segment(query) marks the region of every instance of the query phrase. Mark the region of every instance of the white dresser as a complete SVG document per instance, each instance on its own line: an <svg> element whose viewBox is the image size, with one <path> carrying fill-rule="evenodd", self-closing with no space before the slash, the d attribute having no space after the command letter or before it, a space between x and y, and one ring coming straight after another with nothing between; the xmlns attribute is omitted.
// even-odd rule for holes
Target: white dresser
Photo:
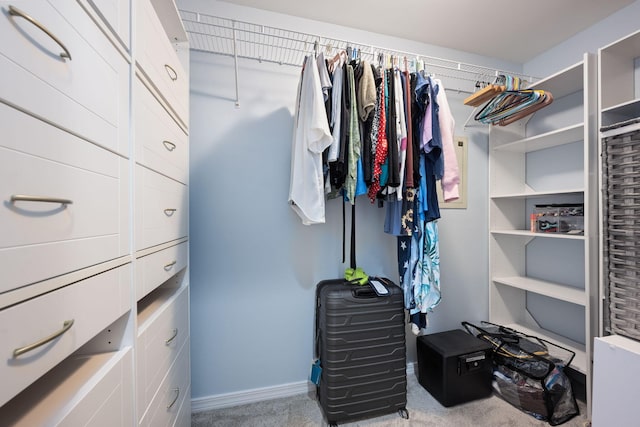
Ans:
<svg viewBox="0 0 640 427"><path fill-rule="evenodd" d="M173 0L0 0L0 73L0 122L4 133L0 141L0 261L4 274L0 286L0 379L0 421L1 425L184 426L190 425L190 405L188 231L188 42Z"/></svg>

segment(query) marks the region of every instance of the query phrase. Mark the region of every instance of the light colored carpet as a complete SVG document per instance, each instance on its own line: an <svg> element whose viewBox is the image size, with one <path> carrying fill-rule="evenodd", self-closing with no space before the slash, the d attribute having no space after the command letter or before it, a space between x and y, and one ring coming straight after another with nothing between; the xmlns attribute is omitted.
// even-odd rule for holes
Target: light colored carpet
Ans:
<svg viewBox="0 0 640 427"><path fill-rule="evenodd" d="M407 409L409 413L409 420L403 419L396 413L358 422L339 424L350 427L483 427L511 427L550 426L545 422L539 421L515 408L495 395L488 398L467 403L448 408L444 407L421 386L414 375L408 375ZM210 411L196 413L192 414L192 427L311 427L326 426L320 407L314 396L300 395L284 398ZM562 425L568 427L584 427L590 425L586 417L586 406L579 400L580 414Z"/></svg>

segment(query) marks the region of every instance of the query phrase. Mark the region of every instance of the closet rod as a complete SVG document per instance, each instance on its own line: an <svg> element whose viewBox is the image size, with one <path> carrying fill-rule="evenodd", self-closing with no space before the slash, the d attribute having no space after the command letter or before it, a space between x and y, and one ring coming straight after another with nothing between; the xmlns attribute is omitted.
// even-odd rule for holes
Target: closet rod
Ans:
<svg viewBox="0 0 640 427"><path fill-rule="evenodd" d="M477 90L475 83L482 81L493 81L500 73L514 76L531 83L538 79L520 73L408 52L380 47L322 36L220 17L181 9L180 14L189 38L190 48L193 50L233 57L237 63L238 58L254 60L282 65L301 66L305 56L313 52L315 46L328 57L335 55L339 50L345 50L350 47L359 51L360 57L377 64L379 53L397 58L406 58L414 70L418 61L423 62L425 71L437 77L445 77L458 81L459 85L445 84L448 89L471 94Z"/></svg>

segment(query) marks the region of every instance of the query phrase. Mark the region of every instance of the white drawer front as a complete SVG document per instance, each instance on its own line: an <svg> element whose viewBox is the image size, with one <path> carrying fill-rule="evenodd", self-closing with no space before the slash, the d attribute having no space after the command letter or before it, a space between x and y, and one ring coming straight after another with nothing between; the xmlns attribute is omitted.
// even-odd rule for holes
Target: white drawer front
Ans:
<svg viewBox="0 0 640 427"><path fill-rule="evenodd" d="M128 350L124 356L103 372L98 373L99 378L93 379L96 383L61 421L58 427L75 427L79 426L94 427L102 427L125 426L130 424L133 418L132 367L132 351ZM87 361L91 362L91 357L85 357Z"/></svg>
<svg viewBox="0 0 640 427"><path fill-rule="evenodd" d="M0 311L0 340L3 344L0 369L2 384L0 388L0 406L3 404L73 352L102 330L124 314L130 307L130 288L131 272L130 265L125 265L22 303ZM15 352L54 334L62 330L64 323L73 320L73 324L67 331L48 343L16 356Z"/></svg>
<svg viewBox="0 0 640 427"><path fill-rule="evenodd" d="M174 422L173 427L191 427L191 397L190 386L185 393L182 402L180 409L178 413Z"/></svg>
<svg viewBox="0 0 640 427"><path fill-rule="evenodd" d="M153 7L150 0L138 0L136 3L137 7L136 60L139 66L161 93L184 124L188 127L188 75L185 71L174 48L171 44Z"/></svg>
<svg viewBox="0 0 640 427"><path fill-rule="evenodd" d="M173 426L178 414L180 407L180 403L185 394L190 392L190 365L189 340L183 346L176 360L160 386L154 398L140 423L141 426L154 427L168 427Z"/></svg>
<svg viewBox="0 0 640 427"><path fill-rule="evenodd" d="M137 204L135 209L136 251L187 236L188 232L188 190L185 185L136 164L136 196Z"/></svg>
<svg viewBox="0 0 640 427"><path fill-rule="evenodd" d="M137 362L138 383L139 391L138 395L140 400L139 407L141 415L151 401L167 372L175 360L184 343L188 341L189 333L189 323L188 302L189 294L185 286L171 303L163 307L154 320L139 336L137 340L138 357Z"/></svg>
<svg viewBox="0 0 640 427"><path fill-rule="evenodd" d="M36 19L52 33L69 51L71 59L64 59L59 56L64 50L49 36L24 18L8 15L9 3L4 1L0 18L0 74L0 98L33 113L92 141L128 156L128 63L75 0L70 0L16 0L10 4Z"/></svg>
<svg viewBox="0 0 640 427"><path fill-rule="evenodd" d="M138 259L138 267L136 270L136 297L138 301L178 272L187 266L188 258L188 242L182 243L151 254Z"/></svg>
<svg viewBox="0 0 640 427"><path fill-rule="evenodd" d="M135 88L134 113L136 118L135 125L135 134L136 162L146 166L185 184L188 182L188 137L162 106L139 80L135 78Z"/></svg>
<svg viewBox="0 0 640 427"><path fill-rule="evenodd" d="M45 426L65 426L74 427L78 426L107 427L131 425L134 418L133 409L133 380L132 351L129 347L120 351L82 356L72 355L56 366L23 392L14 400L0 407L0 418L3 422L2 426L22 427Z"/></svg>
<svg viewBox="0 0 640 427"><path fill-rule="evenodd" d="M0 283L0 293L128 254L130 221L127 214L130 202L128 197L129 169L127 160L119 156L0 103L0 116L6 119L0 144L0 249L0 263L3 267L3 279ZM72 204L21 200L20 195L68 199Z"/></svg>
<svg viewBox="0 0 640 427"><path fill-rule="evenodd" d="M129 0L87 0L89 5L98 11L100 15L113 32L128 50L130 43L130 19Z"/></svg>

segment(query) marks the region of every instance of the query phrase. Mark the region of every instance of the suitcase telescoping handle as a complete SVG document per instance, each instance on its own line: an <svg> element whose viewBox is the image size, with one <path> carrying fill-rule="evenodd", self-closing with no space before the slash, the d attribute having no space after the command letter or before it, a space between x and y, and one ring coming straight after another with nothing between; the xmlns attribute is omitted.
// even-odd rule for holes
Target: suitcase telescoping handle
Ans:
<svg viewBox="0 0 640 427"><path fill-rule="evenodd" d="M352 295L356 298L373 298L378 297L376 293L371 287L367 286L361 286L363 287L354 288L352 291Z"/></svg>
<svg viewBox="0 0 640 427"><path fill-rule="evenodd" d="M352 293L355 298L372 298L389 296L390 294L387 281L384 279L376 277L371 277L366 285L360 286L353 289Z"/></svg>

